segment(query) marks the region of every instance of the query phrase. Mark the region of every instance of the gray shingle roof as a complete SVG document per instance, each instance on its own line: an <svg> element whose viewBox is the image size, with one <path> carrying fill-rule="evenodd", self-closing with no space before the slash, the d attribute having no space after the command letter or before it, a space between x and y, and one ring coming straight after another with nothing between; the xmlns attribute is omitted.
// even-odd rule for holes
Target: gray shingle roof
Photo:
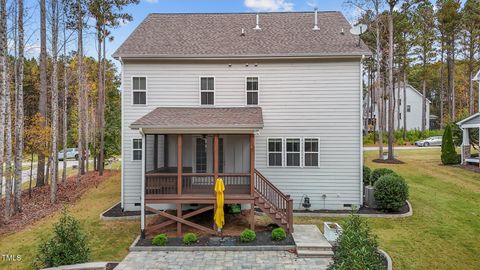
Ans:
<svg viewBox="0 0 480 270"><path fill-rule="evenodd" d="M219 13L187 14L150 14L118 49L112 56L125 58L132 57L256 57L263 56L267 57L292 56L353 56L370 55L371 51L362 43L362 47L358 47L358 38L349 33L351 26L340 12L318 12L318 25L320 30L314 31L314 12L279 12L277 13L260 13L260 24L261 30L254 30L256 19L256 13ZM245 35L240 34L243 27Z"/></svg>
<svg viewBox="0 0 480 270"><path fill-rule="evenodd" d="M218 108L186 107L159 107L145 115L131 124L129 128L177 128L181 129L188 128L248 128L257 129L263 127L263 122L262 109L259 107L240 107Z"/></svg>

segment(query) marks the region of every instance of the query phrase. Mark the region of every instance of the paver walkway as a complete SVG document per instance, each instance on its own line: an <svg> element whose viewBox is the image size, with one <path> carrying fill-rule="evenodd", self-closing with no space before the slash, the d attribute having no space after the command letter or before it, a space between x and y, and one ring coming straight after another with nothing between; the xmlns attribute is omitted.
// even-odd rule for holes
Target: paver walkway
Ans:
<svg viewBox="0 0 480 270"><path fill-rule="evenodd" d="M203 269L214 270L232 270L255 269L275 270L280 269L297 269L322 270L327 269L330 260L322 258L299 258L294 254L284 251L143 251L139 252L130 252L127 256L114 270L147 269L174 269L199 270Z"/></svg>

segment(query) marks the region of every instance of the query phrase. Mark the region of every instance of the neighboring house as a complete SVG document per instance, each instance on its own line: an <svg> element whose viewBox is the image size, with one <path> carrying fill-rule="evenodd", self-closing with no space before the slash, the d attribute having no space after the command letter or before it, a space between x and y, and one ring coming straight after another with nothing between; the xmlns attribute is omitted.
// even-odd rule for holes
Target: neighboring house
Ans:
<svg viewBox="0 0 480 270"><path fill-rule="evenodd" d="M319 12L317 25L315 12L286 12L281 13L183 14L150 14L112 56L122 64L122 182L121 205L124 210L142 210L142 233L145 227L145 210L166 209L177 209L177 221L186 219L179 210L199 205L208 205L203 209L195 210L195 214L212 208L215 201L213 187L216 177L222 177L226 185L226 202L259 207L280 225L292 231L292 209L302 209L303 198L310 197L311 209L349 209L362 205L362 70L361 59L371 53L364 44L358 47L358 38L349 33L350 25L340 12Z"/></svg>
<svg viewBox="0 0 480 270"><path fill-rule="evenodd" d="M407 130L422 130L422 109L423 95L416 89L412 85L407 84L406 91L406 100L405 98L403 86L400 89L400 99L398 99L398 88L395 88L396 99L394 126L396 130L397 127L404 128L404 106L406 106L406 126ZM430 129L430 107L431 101L427 98L426 107L426 130ZM375 107L373 115L376 125L375 130L378 130L378 105L379 104L375 103ZM387 111L388 109L388 100L386 100L387 107L386 105ZM368 113L368 118L371 118L370 113ZM388 112L386 118L388 122ZM370 119L370 123L374 122ZM387 129L389 127L384 127Z"/></svg>

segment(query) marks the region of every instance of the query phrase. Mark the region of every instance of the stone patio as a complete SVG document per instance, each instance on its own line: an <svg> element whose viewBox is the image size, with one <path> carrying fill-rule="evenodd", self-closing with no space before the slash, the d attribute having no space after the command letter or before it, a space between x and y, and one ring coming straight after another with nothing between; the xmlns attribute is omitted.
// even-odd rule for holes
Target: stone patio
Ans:
<svg viewBox="0 0 480 270"><path fill-rule="evenodd" d="M205 269L218 270L269 269L275 270L278 269L319 269L317 270L327 269L331 260L323 258L298 258L295 254L285 251L145 251L139 252L135 251L129 253L125 259L114 269L119 270L142 269L175 269L198 270Z"/></svg>

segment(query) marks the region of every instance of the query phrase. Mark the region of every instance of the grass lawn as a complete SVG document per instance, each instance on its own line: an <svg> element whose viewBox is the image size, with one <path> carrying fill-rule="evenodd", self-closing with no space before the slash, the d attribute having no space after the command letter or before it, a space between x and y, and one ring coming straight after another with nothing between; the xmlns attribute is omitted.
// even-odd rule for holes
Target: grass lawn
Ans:
<svg viewBox="0 0 480 270"><path fill-rule="evenodd" d="M400 219L390 219L370 218L369 223L378 237L380 247L388 252L393 259L395 269L480 269L480 174L471 172L460 168L449 167L440 165L440 149L429 149L420 151L410 150L396 150L398 158L407 163L399 165L387 165L372 163L372 159L376 158L377 152L373 151L364 152L366 164L372 168L385 167L391 168L404 177L410 186L410 200L415 214L411 217ZM297 218L296 222L318 224L323 230L322 219L306 218ZM327 218L333 220L341 221L341 219Z"/></svg>
<svg viewBox="0 0 480 270"><path fill-rule="evenodd" d="M139 222L135 221L109 222L104 222L99 219L99 214L106 209L118 201L120 196L120 180L119 173L102 182L97 188L93 188L87 192L73 205L68 207L71 214L80 220L81 224L88 234L91 249L92 261L101 261L108 260L117 261L122 259L128 253L127 249L139 232ZM41 239L47 236L51 233L52 224L58 220L60 214L57 213L28 227L21 231L13 234L0 236L0 254L8 254L21 255L23 259L19 262L7 262L0 260L0 269L29 269L36 253L36 248Z"/></svg>

